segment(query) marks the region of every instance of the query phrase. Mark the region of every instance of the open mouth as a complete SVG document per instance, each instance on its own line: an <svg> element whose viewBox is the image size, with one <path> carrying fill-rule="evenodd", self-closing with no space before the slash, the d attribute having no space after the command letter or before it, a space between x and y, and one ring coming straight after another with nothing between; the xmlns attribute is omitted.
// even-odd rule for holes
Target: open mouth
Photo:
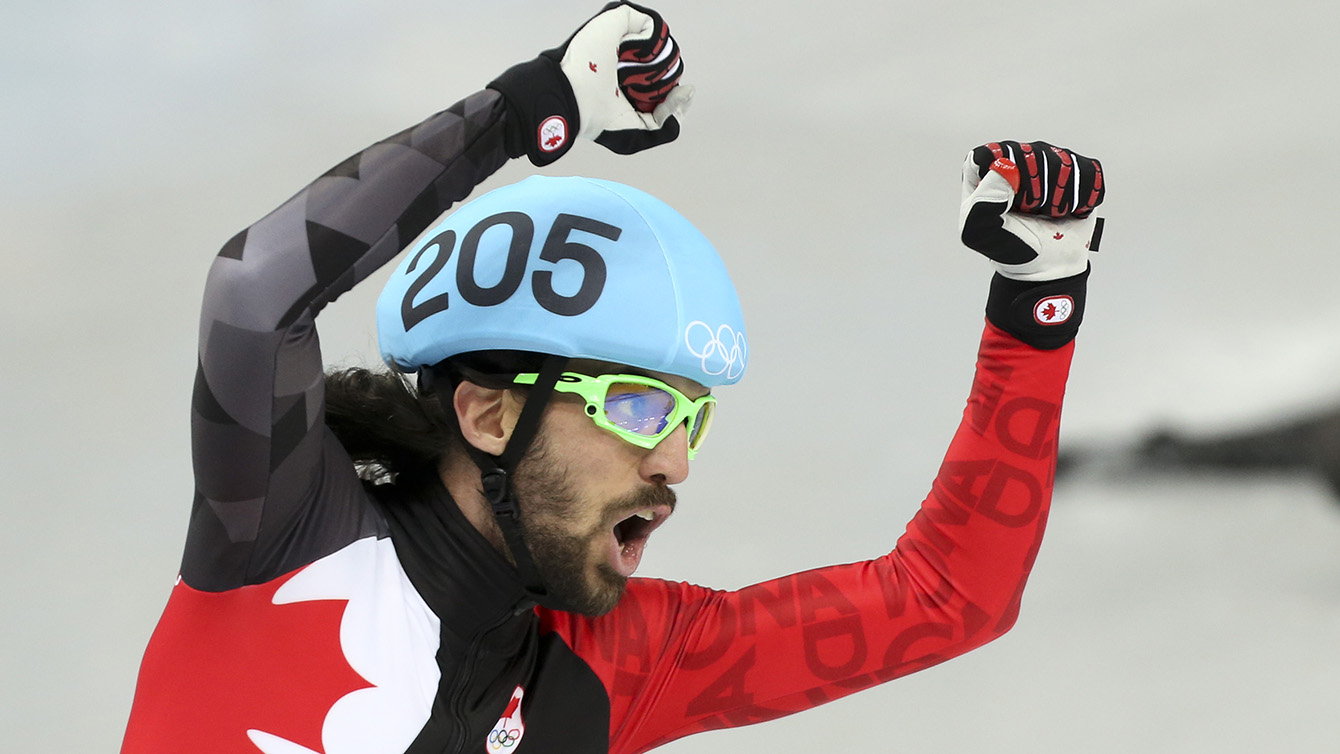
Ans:
<svg viewBox="0 0 1340 754"><path fill-rule="evenodd" d="M614 535L621 546L631 542L643 541L648 538L651 532L661 524L665 517L658 517L655 511L651 509L636 512L614 525Z"/></svg>
<svg viewBox="0 0 1340 754"><path fill-rule="evenodd" d="M640 509L614 524L612 531L615 542L613 557L616 570L625 576L631 576L639 564L646 544L652 532L665 522L671 514L673 508L663 505Z"/></svg>

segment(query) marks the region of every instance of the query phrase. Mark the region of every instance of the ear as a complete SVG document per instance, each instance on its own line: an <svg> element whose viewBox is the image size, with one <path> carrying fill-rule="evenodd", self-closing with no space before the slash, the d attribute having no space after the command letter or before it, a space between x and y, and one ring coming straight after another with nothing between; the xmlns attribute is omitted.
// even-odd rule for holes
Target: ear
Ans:
<svg viewBox="0 0 1340 754"><path fill-rule="evenodd" d="M519 415L521 403L511 391L484 387L468 381L462 381L453 393L453 405L463 437L472 446L491 455L500 455L506 446Z"/></svg>

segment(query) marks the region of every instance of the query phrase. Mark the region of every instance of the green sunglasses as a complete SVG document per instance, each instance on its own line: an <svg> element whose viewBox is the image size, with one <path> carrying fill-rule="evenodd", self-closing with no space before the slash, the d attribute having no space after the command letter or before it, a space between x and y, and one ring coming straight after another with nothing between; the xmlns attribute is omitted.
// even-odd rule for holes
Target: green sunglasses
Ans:
<svg viewBox="0 0 1340 754"><path fill-rule="evenodd" d="M713 418L716 400L711 394L694 400L662 381L645 376L625 374L609 374L593 376L565 371L555 385L554 391L579 395L586 401L585 413L598 426L612 432L633 445L647 449L653 448L682 424L688 425L688 458L693 459L707 434ZM522 373L515 377L514 384L534 386L539 373Z"/></svg>

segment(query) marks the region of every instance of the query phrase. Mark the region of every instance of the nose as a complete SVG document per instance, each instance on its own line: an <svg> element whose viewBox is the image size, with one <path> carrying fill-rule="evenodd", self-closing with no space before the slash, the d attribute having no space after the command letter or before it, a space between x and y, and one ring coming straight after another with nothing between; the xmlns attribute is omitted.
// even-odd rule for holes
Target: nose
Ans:
<svg viewBox="0 0 1340 754"><path fill-rule="evenodd" d="M670 485L678 484L686 479L689 473L688 448L688 431L686 425L681 424L643 457L640 467L641 476L645 481Z"/></svg>

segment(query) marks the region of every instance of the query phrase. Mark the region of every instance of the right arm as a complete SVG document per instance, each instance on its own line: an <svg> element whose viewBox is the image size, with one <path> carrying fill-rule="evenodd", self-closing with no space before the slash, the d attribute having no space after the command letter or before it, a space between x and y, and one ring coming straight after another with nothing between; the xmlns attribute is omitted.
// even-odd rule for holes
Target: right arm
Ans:
<svg viewBox="0 0 1340 754"><path fill-rule="evenodd" d="M368 526L355 473L323 422L323 367L314 321L319 310L392 258L440 214L504 164L507 109L500 94L486 89L340 163L269 214L230 240L215 259L207 280L200 329L198 368L192 406L192 437L196 492L181 575L194 588L215 591L268 580L352 541Z"/></svg>
<svg viewBox="0 0 1340 754"><path fill-rule="evenodd" d="M506 71L481 92L349 158L224 245L209 273L201 321L198 369L192 407L192 437L196 492L181 575L188 586L214 592L264 582L378 530L348 456L324 424L323 367L314 322L320 309L394 257L441 214L511 158L526 155L537 165L549 164L565 154L579 134L623 155L668 142L679 134L675 116L687 106L692 90L676 85L681 68L642 51L648 34L662 23L653 12L623 3L608 5L561 46Z"/></svg>

